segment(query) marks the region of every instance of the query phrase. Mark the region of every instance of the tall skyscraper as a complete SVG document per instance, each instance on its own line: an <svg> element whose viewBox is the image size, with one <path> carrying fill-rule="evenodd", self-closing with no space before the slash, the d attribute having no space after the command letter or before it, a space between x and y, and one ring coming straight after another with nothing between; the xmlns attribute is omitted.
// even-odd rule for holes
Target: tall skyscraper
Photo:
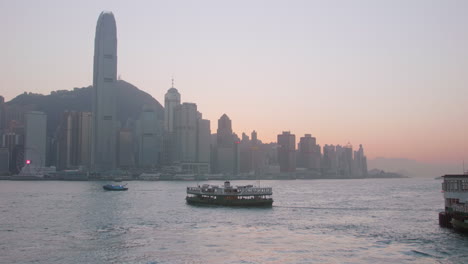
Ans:
<svg viewBox="0 0 468 264"><path fill-rule="evenodd" d="M31 164L31 167L38 168L44 168L46 159L46 129L47 117L45 113L36 111L32 111L25 114L25 136L24 159L25 163Z"/></svg>
<svg viewBox="0 0 468 264"><path fill-rule="evenodd" d="M91 113L87 112L81 112L67 111L63 113L61 122L56 134L57 149L56 150L57 158L56 165L59 170L77 168L81 166L89 166L89 159L91 123Z"/></svg>
<svg viewBox="0 0 468 264"><path fill-rule="evenodd" d="M179 105L180 105L181 100L181 96L177 89L173 87L175 86L172 82L172 87L169 89L165 95L165 123L164 125L165 131L169 132L173 132L174 130L174 114L175 108Z"/></svg>
<svg viewBox="0 0 468 264"><path fill-rule="evenodd" d="M232 123L229 117L225 114L224 113L218 121L217 138L217 144L218 146L227 147L231 147L234 142L234 140L232 128Z"/></svg>
<svg viewBox="0 0 468 264"><path fill-rule="evenodd" d="M163 145L164 147L162 163L167 165L172 164L176 159L176 143L174 127L175 117L175 109L180 105L181 99L181 95L175 87L174 89L174 84L172 81L172 86L165 95L164 110L165 111L164 115L164 143Z"/></svg>
<svg viewBox="0 0 468 264"><path fill-rule="evenodd" d="M295 147L296 143L295 139L295 135L288 132L284 132L277 136L278 144L278 159L280 167L280 172L294 172L296 169L296 160L295 153L296 149Z"/></svg>
<svg viewBox="0 0 468 264"><path fill-rule="evenodd" d="M224 113L218 121L217 139L215 159L216 161L215 172L219 173L230 174L237 174L239 171L239 149L235 141L235 137L232 131L232 125L231 121L227 115Z"/></svg>
<svg viewBox="0 0 468 264"><path fill-rule="evenodd" d="M320 169L320 165L321 155L320 146L316 144L316 138L311 136L311 134L305 134L305 136L300 138L298 146L298 154L297 161L298 165L304 168L317 170Z"/></svg>
<svg viewBox="0 0 468 264"><path fill-rule="evenodd" d="M118 166L121 168L131 168L135 166L134 157L133 135L131 130L127 128L123 128L119 130L118 152Z"/></svg>
<svg viewBox="0 0 468 264"><path fill-rule="evenodd" d="M337 159L336 147L333 145L325 145L323 148L322 170L322 174L328 177L335 176L337 175L337 166L338 168Z"/></svg>
<svg viewBox="0 0 468 264"><path fill-rule="evenodd" d="M162 144L161 140L160 127L160 123L158 120L157 114L154 108L147 106L145 106L137 123L138 128L136 133L138 138L138 162L139 166L146 167L154 167L158 165L159 161L159 157L161 152Z"/></svg>
<svg viewBox="0 0 468 264"><path fill-rule="evenodd" d="M354 159L353 172L354 176L363 177L367 177L368 174L367 169L367 159L365 155L364 156L364 151L362 145L363 144L359 145L359 150L354 152Z"/></svg>
<svg viewBox="0 0 468 264"><path fill-rule="evenodd" d="M174 127L176 142L176 159L180 162L197 162L197 136L198 114L197 108L196 104L192 103L184 103L175 108L175 112Z"/></svg>
<svg viewBox="0 0 468 264"><path fill-rule="evenodd" d="M210 150L211 145L210 140L211 139L210 120L200 119L198 120L197 129L197 162L202 163L210 163L210 154L211 148Z"/></svg>
<svg viewBox="0 0 468 264"><path fill-rule="evenodd" d="M115 86L117 75L117 39L116 24L114 16L111 12L102 12L98 19L95 38L95 45L94 62L92 108L93 112L93 117L92 158L92 165L94 170L99 171L113 170L116 166L116 142L117 138L116 97L116 91Z"/></svg>
<svg viewBox="0 0 468 264"><path fill-rule="evenodd" d="M3 96L0 96L0 136L4 131L5 128L6 130L6 110L4 98Z"/></svg>

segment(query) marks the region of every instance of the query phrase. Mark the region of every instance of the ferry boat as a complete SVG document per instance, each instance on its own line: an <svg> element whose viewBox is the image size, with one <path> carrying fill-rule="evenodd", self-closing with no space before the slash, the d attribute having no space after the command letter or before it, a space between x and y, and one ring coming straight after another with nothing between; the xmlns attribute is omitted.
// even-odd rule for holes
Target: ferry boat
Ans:
<svg viewBox="0 0 468 264"><path fill-rule="evenodd" d="M439 222L440 226L445 227L452 227L457 230L464 232L468 232L468 173L463 174L447 175L442 176L443 180L442 187L442 191L444 194L445 210L439 213Z"/></svg>
<svg viewBox="0 0 468 264"><path fill-rule="evenodd" d="M114 185L108 184L103 186L103 189L109 191L125 191L129 189L127 188L125 183L125 185Z"/></svg>
<svg viewBox="0 0 468 264"><path fill-rule="evenodd" d="M204 184L202 186L192 187L187 187L187 193L186 200L188 204L209 205L238 206L272 206L273 200L271 197L272 193L272 187L254 187L253 185L239 186L231 186L230 182L226 181L223 186Z"/></svg>

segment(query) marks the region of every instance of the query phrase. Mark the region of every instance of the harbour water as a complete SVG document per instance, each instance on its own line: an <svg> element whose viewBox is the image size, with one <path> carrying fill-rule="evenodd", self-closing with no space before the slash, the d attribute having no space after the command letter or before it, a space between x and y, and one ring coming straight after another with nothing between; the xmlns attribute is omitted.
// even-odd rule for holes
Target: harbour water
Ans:
<svg viewBox="0 0 468 264"><path fill-rule="evenodd" d="M468 236L438 227L438 212L444 208L440 180L428 179L362 179L356 180L305 180L261 181L260 186L273 186L273 197L275 201L272 208L244 208L200 207L187 205L184 200L186 187L198 182L129 182L127 192L107 192L101 189L105 182L23 181L0 181L0 263L468 263ZM257 182L239 181L232 184L252 184ZM223 182L207 182L219 185Z"/></svg>

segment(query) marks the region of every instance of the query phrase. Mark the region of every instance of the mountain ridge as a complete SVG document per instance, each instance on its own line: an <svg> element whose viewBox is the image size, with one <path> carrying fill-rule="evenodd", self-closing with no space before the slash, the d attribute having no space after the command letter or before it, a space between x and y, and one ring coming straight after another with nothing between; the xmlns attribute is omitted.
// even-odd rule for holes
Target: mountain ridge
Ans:
<svg viewBox="0 0 468 264"><path fill-rule="evenodd" d="M71 90L61 90L53 91L48 95L29 93L22 93L6 103L7 106L14 106L16 105L26 107L30 110L46 112L47 118L47 125L48 135L53 135L60 122L63 112L68 111L91 112L92 107L91 102L92 91L93 85L88 87L74 88ZM137 120L144 106L154 107L159 120L163 120L164 116L164 108L157 100L147 93L141 90L137 87L123 80L116 81L117 118L123 126L130 120Z"/></svg>

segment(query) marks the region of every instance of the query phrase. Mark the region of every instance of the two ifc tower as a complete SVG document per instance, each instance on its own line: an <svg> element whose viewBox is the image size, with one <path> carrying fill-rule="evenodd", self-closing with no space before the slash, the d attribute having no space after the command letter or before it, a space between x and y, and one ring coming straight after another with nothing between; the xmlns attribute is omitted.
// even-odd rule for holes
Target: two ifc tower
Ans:
<svg viewBox="0 0 468 264"><path fill-rule="evenodd" d="M100 15L97 22L95 40L93 80L92 110L93 116L92 132L91 157L91 170L99 172L112 170L116 168L116 138L118 126L116 115L116 92L115 87L117 75L117 34L115 18L112 12L103 11Z"/></svg>

